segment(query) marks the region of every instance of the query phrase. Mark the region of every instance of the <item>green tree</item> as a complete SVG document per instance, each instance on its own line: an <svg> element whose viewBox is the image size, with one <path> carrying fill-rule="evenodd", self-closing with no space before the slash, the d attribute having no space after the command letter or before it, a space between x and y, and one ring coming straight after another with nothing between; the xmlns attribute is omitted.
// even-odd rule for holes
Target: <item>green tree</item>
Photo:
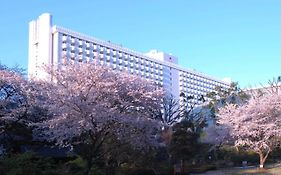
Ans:
<svg viewBox="0 0 281 175"><path fill-rule="evenodd" d="M181 169L183 173L184 171L183 166L185 161L192 160L198 152L200 147L200 143L198 141L199 137L199 133L194 132L194 127L195 127L193 123L187 120L183 120L173 126L173 131L172 138L171 142L169 146L169 151L172 156L174 160L182 162L181 163Z"/></svg>
<svg viewBox="0 0 281 175"><path fill-rule="evenodd" d="M237 82L232 82L229 88L224 88L219 86L215 87L215 90L207 94L206 97L208 99L208 103L206 107L207 108L209 108L212 112L214 117L215 117L219 107L223 107L224 106L228 103L229 104L239 104L247 102L247 101L250 97L245 91L240 88Z"/></svg>

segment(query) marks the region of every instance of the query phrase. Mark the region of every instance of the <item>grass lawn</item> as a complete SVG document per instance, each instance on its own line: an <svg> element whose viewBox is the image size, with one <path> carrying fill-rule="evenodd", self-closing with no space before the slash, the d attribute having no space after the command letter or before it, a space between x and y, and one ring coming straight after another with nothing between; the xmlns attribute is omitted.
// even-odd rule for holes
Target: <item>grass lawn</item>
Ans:
<svg viewBox="0 0 281 175"><path fill-rule="evenodd" d="M276 168L272 168L262 169L258 168L242 169L238 169L234 170L236 169L230 171L229 174L230 175L281 175L281 167L274 167ZM228 173L227 170L226 172Z"/></svg>
<svg viewBox="0 0 281 175"><path fill-rule="evenodd" d="M279 166L280 167L268 168L263 169L255 168L237 168L227 169L211 171L205 173L199 174L193 174L196 175L281 175L281 167Z"/></svg>
<svg viewBox="0 0 281 175"><path fill-rule="evenodd" d="M234 172L230 175L238 175L247 174L262 175L281 175L281 167L277 167L273 168L263 169L258 168L250 169L243 169L245 170L240 169L239 171L235 172Z"/></svg>

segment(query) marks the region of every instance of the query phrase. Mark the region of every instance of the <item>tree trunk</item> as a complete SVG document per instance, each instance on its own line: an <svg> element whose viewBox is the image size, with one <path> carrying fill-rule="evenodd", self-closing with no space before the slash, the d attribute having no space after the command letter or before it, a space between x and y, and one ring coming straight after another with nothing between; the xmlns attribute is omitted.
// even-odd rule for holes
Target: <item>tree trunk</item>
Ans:
<svg viewBox="0 0 281 175"><path fill-rule="evenodd" d="M185 173L184 170L184 159L182 159L180 163L181 163L181 174L183 175Z"/></svg>
<svg viewBox="0 0 281 175"><path fill-rule="evenodd" d="M264 164L270 152L271 151L267 151L265 155L264 154L261 150L258 154L259 154L260 160L260 166L258 167L263 168L264 168Z"/></svg>
<svg viewBox="0 0 281 175"><path fill-rule="evenodd" d="M85 165L87 165L85 173L85 175L89 175L90 172L92 167L92 158L91 158L87 160L87 164Z"/></svg>

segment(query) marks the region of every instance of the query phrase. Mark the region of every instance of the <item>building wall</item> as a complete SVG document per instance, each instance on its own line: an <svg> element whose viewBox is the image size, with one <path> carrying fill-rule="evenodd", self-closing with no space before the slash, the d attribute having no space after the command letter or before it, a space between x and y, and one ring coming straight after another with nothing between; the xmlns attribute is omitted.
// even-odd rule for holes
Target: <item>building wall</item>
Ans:
<svg viewBox="0 0 281 175"><path fill-rule="evenodd" d="M175 97L179 97L180 93L179 88L179 70L170 66L164 66L163 75L164 73L164 78L163 85L166 90L167 91ZM178 63L178 59L177 57L170 54L155 50L152 50L144 55L167 63L177 64Z"/></svg>
<svg viewBox="0 0 281 175"><path fill-rule="evenodd" d="M50 14L46 13L44 13L36 20L30 22L29 25L29 50L28 69L28 73L29 77L33 76L37 78L47 78L47 75L42 67L45 65L49 65L52 64L53 59L52 58L52 33L51 29L52 19Z"/></svg>
<svg viewBox="0 0 281 175"><path fill-rule="evenodd" d="M30 22L29 29L29 64L28 66L29 76L35 76L38 78L46 78L46 73L39 67L44 64L51 65L58 65L66 60L76 62L86 62L88 63L95 62L102 65L106 65L116 70L123 71L140 76L143 78L154 81L158 85L163 86L167 93L171 93L178 99L181 91L189 95L200 96L212 91L216 86L229 87L229 84L200 73L183 68L178 65L178 58L170 54L155 50L153 50L145 54L134 51L115 44L78 33L62 27L52 26L51 14L43 14L36 20Z"/></svg>

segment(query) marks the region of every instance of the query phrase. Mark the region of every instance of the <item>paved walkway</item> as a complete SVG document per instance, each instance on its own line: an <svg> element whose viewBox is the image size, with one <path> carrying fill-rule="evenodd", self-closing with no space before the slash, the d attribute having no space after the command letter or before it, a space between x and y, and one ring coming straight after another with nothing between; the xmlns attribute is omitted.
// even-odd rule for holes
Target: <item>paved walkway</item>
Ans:
<svg viewBox="0 0 281 175"><path fill-rule="evenodd" d="M225 173L221 171L217 170L212 170L214 171L210 171L203 173L192 173L189 175L225 175Z"/></svg>
<svg viewBox="0 0 281 175"><path fill-rule="evenodd" d="M222 175L233 174L226 169L222 169L220 170L214 170L203 173L191 173L191 175ZM281 167L281 163L274 163L276 164L272 164L270 167L268 164L267 168L280 167ZM257 168L257 166L249 166L245 169L249 168L250 169ZM232 170L236 168L236 169L240 169L244 167L235 167L233 168L232 169ZM279 173L278 175L280 175Z"/></svg>
<svg viewBox="0 0 281 175"><path fill-rule="evenodd" d="M230 171L227 169L214 170L208 171L204 173L193 173L190 175L223 175L232 174L231 172L236 169L239 171L240 169L244 169L243 167L232 167ZM255 168L255 166L249 166L245 169L249 169Z"/></svg>

